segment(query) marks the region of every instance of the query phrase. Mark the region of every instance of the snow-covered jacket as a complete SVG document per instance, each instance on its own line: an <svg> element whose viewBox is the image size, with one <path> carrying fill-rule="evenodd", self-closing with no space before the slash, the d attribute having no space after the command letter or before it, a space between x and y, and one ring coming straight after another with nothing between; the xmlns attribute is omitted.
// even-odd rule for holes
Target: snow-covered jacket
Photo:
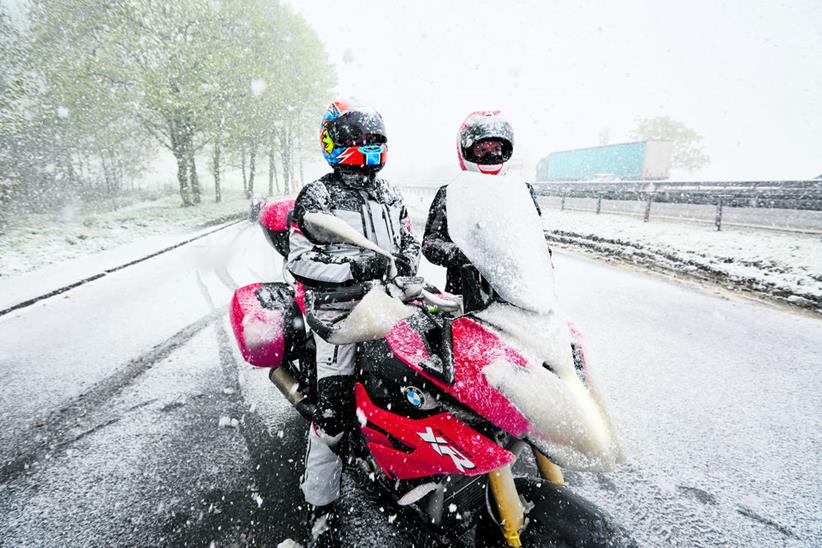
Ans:
<svg viewBox="0 0 822 548"><path fill-rule="evenodd" d="M451 239L448 230L446 205L447 199L447 185L439 188L430 207L425 229L422 245L422 253L431 263L446 267L447 271L445 292L457 294L462 292L460 273L461 267L471 262ZM526 183L533 199L537 211L541 216L541 211L532 185ZM516 241L511 243L516 246Z"/></svg>
<svg viewBox="0 0 822 548"><path fill-rule="evenodd" d="M419 263L420 245L411 233L411 222L401 195L395 186L382 179L371 176L341 174L333 172L305 186L296 198L289 234L288 270L309 289L335 288L367 280L369 268L362 268L362 259L375 256L374 252L347 244L323 244L313 237L304 224L304 216L309 213L321 213L330 214L344 221L358 232L396 257L399 275L415 275Z"/></svg>

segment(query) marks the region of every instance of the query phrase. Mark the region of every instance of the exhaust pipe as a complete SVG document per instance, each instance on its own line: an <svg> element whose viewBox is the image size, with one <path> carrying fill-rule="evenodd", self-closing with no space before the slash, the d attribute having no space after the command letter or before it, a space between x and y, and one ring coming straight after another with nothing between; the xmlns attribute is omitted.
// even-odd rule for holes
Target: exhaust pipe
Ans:
<svg viewBox="0 0 822 548"><path fill-rule="evenodd" d="M299 389L299 384L289 372L283 367L272 368L269 374L269 379L275 386L303 417L310 422L313 421L316 408L315 404L308 400L304 394Z"/></svg>

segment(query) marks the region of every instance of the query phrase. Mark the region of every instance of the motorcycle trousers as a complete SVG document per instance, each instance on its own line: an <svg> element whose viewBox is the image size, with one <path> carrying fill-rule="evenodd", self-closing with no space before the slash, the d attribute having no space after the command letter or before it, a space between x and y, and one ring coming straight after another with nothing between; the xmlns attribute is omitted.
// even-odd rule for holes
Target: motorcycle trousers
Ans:
<svg viewBox="0 0 822 548"><path fill-rule="evenodd" d="M309 429L307 451L305 461L305 470L301 486L306 502L316 506L324 506L336 500L340 493L340 484L343 465L340 457L329 448L329 436L325 435L313 422ZM337 345L331 344L315 336L317 364L317 380L333 376L352 376L355 371L355 344Z"/></svg>

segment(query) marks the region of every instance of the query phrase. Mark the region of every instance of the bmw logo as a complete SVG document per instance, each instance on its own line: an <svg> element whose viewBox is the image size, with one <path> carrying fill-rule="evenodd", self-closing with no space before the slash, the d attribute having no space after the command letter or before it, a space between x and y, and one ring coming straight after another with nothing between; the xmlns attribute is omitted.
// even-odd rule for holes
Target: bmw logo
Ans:
<svg viewBox="0 0 822 548"><path fill-rule="evenodd" d="M402 390L408 402L415 408L419 408L423 405L424 401L424 397L422 392L417 388L413 386L406 386Z"/></svg>

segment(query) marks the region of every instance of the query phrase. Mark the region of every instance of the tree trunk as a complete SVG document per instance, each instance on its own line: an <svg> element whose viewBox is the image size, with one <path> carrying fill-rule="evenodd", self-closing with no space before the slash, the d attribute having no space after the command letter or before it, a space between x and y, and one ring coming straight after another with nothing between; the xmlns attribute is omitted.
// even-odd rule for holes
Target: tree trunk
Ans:
<svg viewBox="0 0 822 548"><path fill-rule="evenodd" d="M119 208L115 198L116 188L116 176L117 178L114 154L109 150L103 150L100 152L102 168L103 169L106 192L111 202L113 212Z"/></svg>
<svg viewBox="0 0 822 548"><path fill-rule="evenodd" d="M249 165L248 188L247 193L249 198L253 196L254 188L254 182L256 163L256 142L251 147L249 154Z"/></svg>
<svg viewBox="0 0 822 548"><path fill-rule="evenodd" d="M190 137L187 146L187 156L189 164L189 175L193 196L193 200L195 204L201 203L201 193L196 166L193 141Z"/></svg>
<svg viewBox="0 0 822 548"><path fill-rule="evenodd" d="M124 164L122 156L119 154L114 154L114 161L116 168L116 180L117 190L118 194L125 190Z"/></svg>
<svg viewBox="0 0 822 548"><path fill-rule="evenodd" d="M243 143L240 148L241 164L241 168L243 184L243 189L246 196L248 192L248 187L246 165L246 153L245 144Z"/></svg>
<svg viewBox="0 0 822 548"><path fill-rule="evenodd" d="M300 182L301 188L305 186L304 170L303 163L303 158L301 153L299 160L299 164Z"/></svg>
<svg viewBox="0 0 822 548"><path fill-rule="evenodd" d="M291 151L290 134L286 126L280 129L280 151L283 175L283 191L285 195L291 195L291 162L290 155Z"/></svg>
<svg viewBox="0 0 822 548"><path fill-rule="evenodd" d="M220 139L218 138L214 146L212 157L212 165L214 177L215 195L215 202L221 202L220 168L221 146Z"/></svg>
<svg viewBox="0 0 822 548"><path fill-rule="evenodd" d="M188 206L192 205L189 185L188 168L188 163L182 137L175 122L170 122L170 135L173 154L177 163L177 177L183 206Z"/></svg>
<svg viewBox="0 0 822 548"><path fill-rule="evenodd" d="M177 175L183 206L190 206L192 205L188 174L188 161L183 151L178 149L174 151L174 155L177 162Z"/></svg>
<svg viewBox="0 0 822 548"><path fill-rule="evenodd" d="M276 166L275 154L274 148L273 137L270 146L268 156L269 161L268 170L268 192L269 196L274 196L274 183L277 177ZM277 181L277 187L279 187L279 181Z"/></svg>

